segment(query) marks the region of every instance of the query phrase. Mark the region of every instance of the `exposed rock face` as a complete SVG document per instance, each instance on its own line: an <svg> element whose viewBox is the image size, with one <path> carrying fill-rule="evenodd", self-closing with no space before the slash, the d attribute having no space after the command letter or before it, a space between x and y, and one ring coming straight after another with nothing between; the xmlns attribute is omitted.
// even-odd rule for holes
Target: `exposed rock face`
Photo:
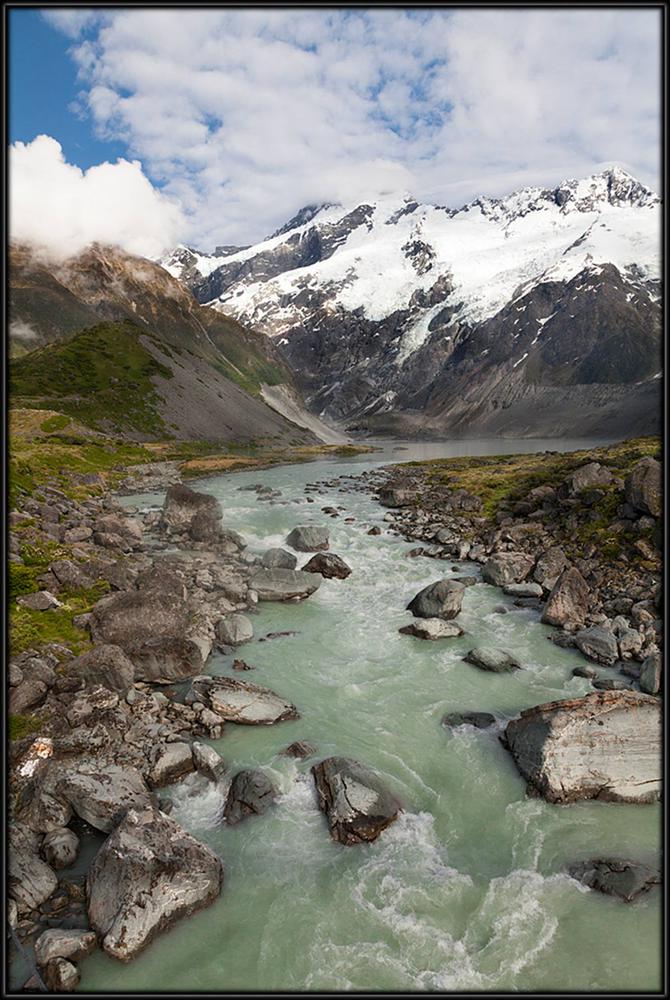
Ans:
<svg viewBox="0 0 670 1000"><path fill-rule="evenodd" d="M253 626L248 617L242 614L232 614L222 619L216 624L216 632L218 640L225 645L237 646L249 641L253 638Z"/></svg>
<svg viewBox="0 0 670 1000"><path fill-rule="evenodd" d="M567 623L583 624L588 608L590 593L589 587L579 571L574 567L570 567L562 572L551 592L547 601L541 620L546 624L561 626Z"/></svg>
<svg viewBox="0 0 670 1000"><path fill-rule="evenodd" d="M318 553L311 558L302 568L302 572L321 574L322 577L328 579L332 578L345 579L351 574L352 570L344 560L336 554L330 553Z"/></svg>
<svg viewBox="0 0 670 1000"><path fill-rule="evenodd" d="M497 649L490 647L478 647L469 651L464 658L465 661L483 670L498 673L505 673L520 669L520 665L516 658L506 651Z"/></svg>
<svg viewBox="0 0 670 1000"><path fill-rule="evenodd" d="M262 770L246 770L238 772L233 778L223 811L224 818L228 824L234 825L251 815L260 815L267 811L274 802L276 795L276 789L267 775Z"/></svg>
<svg viewBox="0 0 670 1000"><path fill-rule="evenodd" d="M442 725L448 728L456 728L462 726L469 726L481 729L487 728L495 723L495 716L489 713L483 712L455 712L444 715L441 721Z"/></svg>
<svg viewBox="0 0 670 1000"><path fill-rule="evenodd" d="M627 802L650 802L659 799L661 784L661 718L659 701L645 694L629 691L594 692L582 698L552 702L529 709L508 724L505 735L507 745L521 774L547 801L561 803L587 799Z"/></svg>
<svg viewBox="0 0 670 1000"><path fill-rule="evenodd" d="M299 717L295 706L268 688L226 677L202 677L194 680L192 689L199 700L209 705L214 712L223 720L245 725L268 725Z"/></svg>
<svg viewBox="0 0 670 1000"><path fill-rule="evenodd" d="M119 646L104 643L94 647L85 653L71 661L68 666L68 673L77 673L85 683L99 685L124 696L133 683L134 679L134 664Z"/></svg>
<svg viewBox="0 0 670 1000"><path fill-rule="evenodd" d="M223 876L222 862L209 848L195 840L174 821L154 808L130 811L101 847L86 878L89 922L100 937L103 949L110 955L123 961L131 960L159 933L171 926L179 919L213 902L220 893Z"/></svg>
<svg viewBox="0 0 670 1000"><path fill-rule="evenodd" d="M661 882L660 872L647 866L635 862L615 859L600 860L596 859L576 864L569 869L571 875L590 888L619 898L626 902L631 902Z"/></svg>
<svg viewBox="0 0 670 1000"><path fill-rule="evenodd" d="M250 587L257 593L260 601L292 601L305 599L315 592L321 584L322 580L319 574L287 569L262 569L256 571L252 576L249 583Z"/></svg>
<svg viewBox="0 0 670 1000"><path fill-rule="evenodd" d="M307 526L298 526L293 529L287 537L286 543L296 550L302 552L315 552L324 551L329 548L329 533L327 528L309 525Z"/></svg>
<svg viewBox="0 0 670 1000"><path fill-rule="evenodd" d="M459 626L452 622L442 620L438 618L427 618L412 623L399 629L400 634L408 635L425 640L435 640L446 638L458 637L464 634L463 630Z"/></svg>
<svg viewBox="0 0 670 1000"><path fill-rule="evenodd" d="M618 658L619 652L616 638L612 632L600 626L592 626L578 632L575 636L575 643L582 653L590 659L605 665L612 665Z"/></svg>
<svg viewBox="0 0 670 1000"><path fill-rule="evenodd" d="M85 930L52 928L43 932L35 943L35 957L38 964L44 966L50 961L57 958L63 958L75 962L80 960L92 953L96 946L96 936L94 932Z"/></svg>
<svg viewBox="0 0 670 1000"><path fill-rule="evenodd" d="M625 481L625 494L627 502L637 511L656 517L660 517L662 510L662 471L660 462L650 456L640 460Z"/></svg>
<svg viewBox="0 0 670 1000"><path fill-rule="evenodd" d="M401 806L385 787L376 773L355 761L341 757L330 757L312 767L319 807L326 815L331 836L336 841L345 845L352 845L376 840L380 833L396 819Z"/></svg>
<svg viewBox="0 0 670 1000"><path fill-rule="evenodd" d="M446 621L455 618L461 610L463 596L466 588L463 584L453 580L443 579L428 586L418 593L406 607L416 617L427 619L438 618Z"/></svg>
<svg viewBox="0 0 670 1000"><path fill-rule="evenodd" d="M297 565L297 557L293 554L282 548L271 548L265 552L261 559L261 564L264 568L271 569L275 568L284 569L295 569Z"/></svg>
<svg viewBox="0 0 670 1000"><path fill-rule="evenodd" d="M486 582L500 587L525 580L533 567L534 561L529 555L513 552L515 553L499 553L489 558L482 568L482 579Z"/></svg>

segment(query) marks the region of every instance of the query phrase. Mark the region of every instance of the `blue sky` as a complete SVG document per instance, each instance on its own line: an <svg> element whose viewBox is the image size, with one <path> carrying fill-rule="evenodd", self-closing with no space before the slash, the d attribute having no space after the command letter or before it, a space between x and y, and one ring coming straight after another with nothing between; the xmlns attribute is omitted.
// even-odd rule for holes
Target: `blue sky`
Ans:
<svg viewBox="0 0 670 1000"><path fill-rule="evenodd" d="M22 169L11 225L26 238L55 227L70 233L73 244L94 238L130 242L139 253L179 240L208 249L219 243L249 243L274 230L305 204L326 201L356 202L388 191L411 191L417 198L457 207L479 195L503 195L526 185L550 185L618 163L653 187L658 187L660 148L660 11L648 8L514 9L359 9L83 8L10 11L10 126L12 161ZM58 201L40 199L39 190L58 195Z"/></svg>

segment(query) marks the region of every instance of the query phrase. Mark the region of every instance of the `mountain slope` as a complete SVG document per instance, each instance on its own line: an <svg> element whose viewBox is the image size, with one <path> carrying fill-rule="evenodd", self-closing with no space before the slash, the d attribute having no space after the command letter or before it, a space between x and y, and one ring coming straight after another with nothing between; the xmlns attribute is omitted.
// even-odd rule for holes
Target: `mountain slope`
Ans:
<svg viewBox="0 0 670 1000"><path fill-rule="evenodd" d="M102 427L115 426L130 435L150 436L162 432L180 439L202 438L212 441L272 439L295 443L319 440L315 434L266 404L262 396L266 388L284 386L300 413L301 403L291 372L270 341L217 311L200 306L190 292L158 265L115 248L93 245L77 256L61 262L46 261L27 246L10 248L10 346L14 392L32 396L27 371L39 371L43 383L52 361L60 377L43 396L53 402L60 394L80 396L78 406L69 401L81 416L85 411ZM153 415L148 424L129 418L129 411L121 404L125 394L86 380L85 374L98 371L101 363L109 385L118 379L139 394L153 393L147 405ZM98 402L106 398L109 411L101 424ZM150 390L145 379L136 378L139 369L149 372Z"/></svg>
<svg viewBox="0 0 670 1000"><path fill-rule="evenodd" d="M230 313L268 335L282 351L313 411L356 427L438 433L477 433L495 427L497 433L533 433L542 424L542 408L568 408L561 422L564 432L594 433L611 417L624 422L628 413L641 422L640 432L657 430L659 417L660 327L660 202L656 195L622 170L612 169L579 181L568 181L554 189L528 188L502 199L481 198L457 211L394 197L359 206L310 206L261 244L221 258L190 251L188 271L175 254L161 262L168 271L187 283L199 300Z"/></svg>

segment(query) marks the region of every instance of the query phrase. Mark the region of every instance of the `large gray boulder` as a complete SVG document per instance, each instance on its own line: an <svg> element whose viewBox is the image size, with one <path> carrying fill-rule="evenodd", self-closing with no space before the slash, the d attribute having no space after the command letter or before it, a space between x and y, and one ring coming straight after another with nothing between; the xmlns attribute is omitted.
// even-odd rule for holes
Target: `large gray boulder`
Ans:
<svg viewBox="0 0 670 1000"><path fill-rule="evenodd" d="M463 711L461 712L454 712L445 714L442 718L441 723L445 728L458 728L463 726L467 726L479 729L485 729L495 724L495 716L490 713L473 711Z"/></svg>
<svg viewBox="0 0 670 1000"><path fill-rule="evenodd" d="M458 637L464 634L463 629L453 622L435 618L429 618L418 620L402 627L398 630L400 634L409 635L420 639L433 641L444 638L449 638Z"/></svg>
<svg viewBox="0 0 670 1000"><path fill-rule="evenodd" d="M312 767L319 807L326 815L331 836L336 841L347 846L374 841L397 817L400 805L387 789L377 774L369 768L353 760L342 757L330 757Z"/></svg>
<svg viewBox="0 0 670 1000"><path fill-rule="evenodd" d="M428 586L419 592L406 607L416 618L431 619L435 618L447 621L456 617L461 609L463 597L466 588L463 584L451 579L442 579Z"/></svg>
<svg viewBox="0 0 670 1000"><path fill-rule="evenodd" d="M264 553L261 559L261 564L264 568L271 569L295 569L297 565L297 557L293 554L282 548L271 548Z"/></svg>
<svg viewBox="0 0 670 1000"><path fill-rule="evenodd" d="M318 526L308 525L306 526L297 526L290 532L286 539L286 543L296 550L302 552L315 552L324 551L329 548L329 533L327 528Z"/></svg>
<svg viewBox="0 0 670 1000"><path fill-rule="evenodd" d="M255 769L239 771L232 780L224 808L223 813L224 818L229 825L234 825L251 815L260 815L267 811L275 800L277 792L270 778L262 770Z"/></svg>
<svg viewBox="0 0 670 1000"><path fill-rule="evenodd" d="M243 614L235 613L220 619L215 628L217 638L222 644L232 646L237 646L249 641L253 638L253 626L249 618Z"/></svg>
<svg viewBox="0 0 670 1000"><path fill-rule="evenodd" d="M563 700L540 705L522 712L519 718L511 721L506 728L505 741L521 774L547 801L560 803L589 799L637 803L656 801L661 794L661 717L659 700L645 694L631 691L593 692L580 699Z"/></svg>
<svg viewBox="0 0 670 1000"><path fill-rule="evenodd" d="M292 601L303 600L315 592L321 584L322 579L319 574L287 569L261 569L254 572L249 582L250 588L256 592L260 601Z"/></svg>
<svg viewBox="0 0 670 1000"><path fill-rule="evenodd" d="M77 674L86 684L99 685L124 696L133 684L135 668L133 663L120 647L112 644L103 643L94 647L78 657L70 661L68 665L68 674Z"/></svg>
<svg viewBox="0 0 670 1000"><path fill-rule="evenodd" d="M487 583L501 587L510 584L523 582L533 568L534 558L524 553L512 552L501 552L490 557L484 564L482 568L482 579Z"/></svg>
<svg viewBox="0 0 670 1000"><path fill-rule="evenodd" d="M166 744L160 749L155 758L148 779L151 788L157 788L173 783L182 777L192 772L195 768L190 745L181 741Z"/></svg>
<svg viewBox="0 0 670 1000"><path fill-rule="evenodd" d="M596 462L591 462L582 466L567 476L559 490L559 494L569 496L580 493L586 490L610 485L614 477L610 470Z"/></svg>
<svg viewBox="0 0 670 1000"><path fill-rule="evenodd" d="M626 500L637 512L655 517L660 517L662 509L662 472L661 463L652 457L644 457L637 463L625 481L625 494Z"/></svg>
<svg viewBox="0 0 670 1000"><path fill-rule="evenodd" d="M575 878L592 889L618 898L626 902L632 901L661 883L661 876L659 871L646 865L631 861L615 859L596 859L576 864L569 869L569 873Z"/></svg>
<svg viewBox="0 0 670 1000"><path fill-rule="evenodd" d="M351 574L352 570L342 558L333 553L316 553L302 568L302 572L312 573L316 573L327 579L334 578L341 579L345 579Z"/></svg>
<svg viewBox="0 0 670 1000"><path fill-rule="evenodd" d="M416 498L416 494L410 490L399 487L388 486L380 489L379 494L379 503L383 506L391 508L396 508L410 506Z"/></svg>
<svg viewBox="0 0 670 1000"><path fill-rule="evenodd" d="M196 698L210 707L222 720L245 725L269 725L277 722L299 718L298 712L295 706L268 688L228 677L204 677L195 679L192 686L192 691Z"/></svg>
<svg viewBox="0 0 670 1000"><path fill-rule="evenodd" d="M662 669L662 659L659 652L654 652L645 658L641 666L640 673L639 682L641 690L651 695L657 695L661 689Z"/></svg>
<svg viewBox="0 0 670 1000"><path fill-rule="evenodd" d="M569 561L560 546L551 546L540 554L533 570L533 579L542 586L544 591L551 591L555 585L560 575L569 565Z"/></svg>
<svg viewBox="0 0 670 1000"><path fill-rule="evenodd" d="M615 635L608 629L596 625L579 631L574 637L576 646L587 658L604 665L612 665L618 659L619 653L618 645Z"/></svg>
<svg viewBox="0 0 670 1000"><path fill-rule="evenodd" d="M226 771L226 763L214 749L208 745L198 742L194 742L191 747L193 763L197 772L203 775L209 780L217 783Z"/></svg>
<svg viewBox="0 0 670 1000"><path fill-rule="evenodd" d="M57 958L62 958L77 962L91 954L97 946L96 934L92 931L80 929L53 928L44 931L37 939L35 943L35 957L38 965L44 966L50 961Z"/></svg>
<svg viewBox="0 0 670 1000"><path fill-rule="evenodd" d="M200 513L217 517L220 523L222 516L221 504L212 496L195 491L180 483L168 487L161 515L161 523L164 528L173 532L181 532L188 531L194 518Z"/></svg>
<svg viewBox="0 0 670 1000"><path fill-rule="evenodd" d="M210 849L196 840L173 820L155 808L130 810L101 847L87 875L86 886L90 926L100 936L103 951L124 962L132 959L157 935L170 927L178 920L212 903L220 894L223 877L222 862Z"/></svg>
<svg viewBox="0 0 670 1000"><path fill-rule="evenodd" d="M464 658L465 661L485 671L499 673L505 673L520 669L520 665L517 659L511 654L503 650L491 647L476 647L469 651Z"/></svg>
<svg viewBox="0 0 670 1000"><path fill-rule="evenodd" d="M588 610L590 597L590 589L579 571L574 567L570 567L561 573L549 596L541 619L543 623L556 626L561 626L568 623L583 624Z"/></svg>

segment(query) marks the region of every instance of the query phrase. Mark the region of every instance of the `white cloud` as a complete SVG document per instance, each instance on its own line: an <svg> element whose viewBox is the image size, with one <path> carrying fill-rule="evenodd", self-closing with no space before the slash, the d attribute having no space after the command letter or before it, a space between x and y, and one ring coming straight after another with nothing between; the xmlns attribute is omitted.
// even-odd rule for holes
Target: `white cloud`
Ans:
<svg viewBox="0 0 670 1000"><path fill-rule="evenodd" d="M41 247L48 253L60 257L75 253L94 241L119 245L130 252L145 256L158 254L177 240L184 224L180 209L157 191L143 173L140 162L120 159L115 163L104 163L84 171L66 162L60 144L49 136L41 135L29 144L18 142L10 146L10 183L9 187L10 237L18 242L29 242Z"/></svg>
<svg viewBox="0 0 670 1000"><path fill-rule="evenodd" d="M419 197L457 206L478 194L501 195L523 184L551 184L596 170L604 163L618 162L652 186L658 185L660 138L660 11L651 9L478 10L326 9L109 9L66 17L61 27L72 37L86 29L72 49L85 90L82 101L100 135L125 141L151 178L181 204L188 219L180 238L203 247L259 239L307 202L361 198L390 187L410 189Z"/></svg>

